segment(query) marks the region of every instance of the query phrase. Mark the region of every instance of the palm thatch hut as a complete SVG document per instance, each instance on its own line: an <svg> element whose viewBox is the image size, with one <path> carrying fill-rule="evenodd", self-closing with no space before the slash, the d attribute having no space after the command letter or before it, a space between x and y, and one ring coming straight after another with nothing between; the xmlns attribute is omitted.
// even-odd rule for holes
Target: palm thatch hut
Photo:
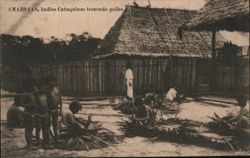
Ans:
<svg viewBox="0 0 250 158"><path fill-rule="evenodd" d="M128 62L133 64L135 83L135 89L140 93L144 93L150 85L157 90L166 89L174 85L181 86L184 90L189 91L199 89L200 85L206 82L207 84L206 75L208 62L211 57L211 38L212 34L208 32L187 32L183 33L183 38L178 37L178 28L190 20L196 15L197 11L167 8L153 8L133 6L126 6L125 10L121 16L107 34L102 43L99 50L95 54L94 58L106 60L109 59L120 61L121 65ZM216 46L218 48L222 47L223 41L222 36L218 35ZM114 66L120 70L120 65Z"/></svg>
<svg viewBox="0 0 250 158"><path fill-rule="evenodd" d="M198 11L197 15L188 22L179 28L180 35L184 32L181 30L196 31L212 31L212 57L216 59L216 31L224 30L229 31L234 31L249 32L249 0L210 0L205 6ZM235 68L237 73L235 79L238 82L232 82L244 89L249 89L249 59L243 60L245 59L239 58L239 60L235 57L236 64ZM217 64L212 64L211 70L214 70L214 68L217 68ZM212 82L213 82L217 79L213 77ZM223 75L232 74L228 72ZM231 64L230 62L226 64ZM229 52L224 52L227 53Z"/></svg>
<svg viewBox="0 0 250 158"><path fill-rule="evenodd" d="M238 31L249 32L249 0L210 0L204 7L200 9L196 16L187 23L183 28L184 29L189 30L210 31L221 30L234 31Z"/></svg>
<svg viewBox="0 0 250 158"><path fill-rule="evenodd" d="M212 31L212 55L214 59L216 56L216 50L215 46L216 40L216 31L222 30L233 31L238 31L249 32L249 0L210 0L205 6L198 11L197 15L188 22L180 27L179 30L180 34L182 34L182 30L211 31Z"/></svg>
<svg viewBox="0 0 250 158"><path fill-rule="evenodd" d="M96 54L95 58L119 57L124 56L131 57L129 56L138 57L176 57L191 57L206 58L211 57L211 33L207 32L190 32L184 33L181 40L177 34L179 27L185 23L189 21L196 15L197 11L189 10L174 9L137 7L131 6L127 6L125 10L121 16L105 37L101 45L101 47ZM220 47L223 40L220 34L217 38L217 47Z"/></svg>
<svg viewBox="0 0 250 158"><path fill-rule="evenodd" d="M156 8L127 6L120 17L106 35L99 48L93 56L94 59L89 59L67 63L52 68L33 70L37 76L45 76L48 74L57 74L58 84L64 95L85 96L104 96L125 95L126 90L124 77L127 63L131 63L134 75L134 91L135 95L145 94L150 88L158 92L165 91L172 86L179 86L184 92L213 89L227 91L240 87L246 87L250 83L246 73L248 69L237 68L235 65L225 65L219 62L213 68L210 75L209 75L210 65L213 65L211 58L211 48L219 48L223 46L223 39L218 32L215 43L215 36L210 32L192 31L182 32L182 38L180 38L178 29L197 15L197 11L165 8ZM5 73L4 85L8 87L13 87L11 73ZM209 76L214 77L211 83ZM242 62L240 65L247 65Z"/></svg>

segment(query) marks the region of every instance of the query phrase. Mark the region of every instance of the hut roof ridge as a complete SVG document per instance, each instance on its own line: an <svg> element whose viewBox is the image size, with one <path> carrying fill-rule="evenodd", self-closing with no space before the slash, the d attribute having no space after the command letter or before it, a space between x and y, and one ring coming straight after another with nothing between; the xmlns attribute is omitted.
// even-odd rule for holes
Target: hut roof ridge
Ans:
<svg viewBox="0 0 250 158"><path fill-rule="evenodd" d="M143 7L127 6L122 14L113 27L112 27L104 38L99 51L99 56L111 56L109 54L116 54L139 55L143 56L148 53L152 56L169 56L191 56L208 57L211 53L211 36L212 36L210 32L184 32L182 40L179 36L178 31L179 27L190 20L198 11L192 10L181 9L171 8L149 8ZM217 41L224 41L223 40L222 36L218 35ZM216 46L220 46L218 42Z"/></svg>

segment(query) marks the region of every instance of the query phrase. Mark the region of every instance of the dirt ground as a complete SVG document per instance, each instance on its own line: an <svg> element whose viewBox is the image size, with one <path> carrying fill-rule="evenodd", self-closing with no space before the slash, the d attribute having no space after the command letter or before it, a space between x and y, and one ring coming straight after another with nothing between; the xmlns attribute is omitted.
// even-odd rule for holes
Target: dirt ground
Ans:
<svg viewBox="0 0 250 158"><path fill-rule="evenodd" d="M50 149L46 150L42 149L34 150L30 150L24 149L25 145L26 145L24 137L24 129L10 129L6 127L6 116L8 108L12 105L13 101L12 94L1 90L1 157L77 157L96 157L139 156L202 156L245 155L249 155L250 153L244 152L221 151L192 145L188 145L166 142L154 142L150 141L146 138L141 137L125 138L123 142L117 145L110 146L106 148L87 151L70 151L54 149ZM198 121L207 122L211 120L206 116L212 116L215 111L219 116L224 116L229 112L236 111L240 109L235 105L236 103L235 99L210 96L201 97L202 101L190 101L190 102L181 104L181 111L178 117L185 119L189 119ZM107 99L105 100L101 100L81 101L85 105L79 115L82 117L87 117L87 114L93 114L93 121L101 121L105 127L117 133L122 134L119 129L117 122L127 118L118 111L114 111L111 106L106 106L102 104L117 103L118 99L113 100ZM73 98L63 97L64 109L68 108L68 105ZM190 97L189 100L193 100ZM102 105L104 106L97 106Z"/></svg>

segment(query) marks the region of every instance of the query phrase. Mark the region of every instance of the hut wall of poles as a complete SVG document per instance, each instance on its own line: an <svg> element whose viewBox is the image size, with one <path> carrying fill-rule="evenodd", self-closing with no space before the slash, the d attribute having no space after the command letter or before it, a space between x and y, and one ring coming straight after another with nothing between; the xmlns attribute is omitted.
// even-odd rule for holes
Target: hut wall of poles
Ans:
<svg viewBox="0 0 250 158"><path fill-rule="evenodd" d="M175 57L159 58L152 58L132 57L134 58L110 59L92 59L61 64L62 65L49 65L29 68L29 72L25 72L8 69L3 69L2 77L1 88L8 91L21 92L22 86L22 80L29 76L31 76L38 80L44 79L47 75L52 74L57 78L60 89L61 88L63 95L70 96L124 96L126 91L125 81L124 77L127 63L132 65L134 76L134 87L135 95L141 95L146 93L151 86L159 93L166 91L172 86L179 86L184 92L189 93L198 91L202 83L209 83L203 80L212 75L214 79L212 83L210 83L211 90L221 91L225 91L239 89L249 87L249 60L247 59L237 62L229 64L218 60L218 61L212 63L215 65L211 75L208 69L212 59L192 58L188 57L184 58Z"/></svg>

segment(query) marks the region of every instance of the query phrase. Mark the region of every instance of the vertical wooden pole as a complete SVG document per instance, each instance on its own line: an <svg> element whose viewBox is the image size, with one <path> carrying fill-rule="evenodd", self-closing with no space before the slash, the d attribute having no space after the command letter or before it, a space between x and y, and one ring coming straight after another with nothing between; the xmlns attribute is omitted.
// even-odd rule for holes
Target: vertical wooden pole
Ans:
<svg viewBox="0 0 250 158"><path fill-rule="evenodd" d="M216 31L212 31L212 58L214 59L216 56L216 52L215 48L216 44L215 46L216 40Z"/></svg>
<svg viewBox="0 0 250 158"><path fill-rule="evenodd" d="M212 64L210 70L210 82L209 87L211 88L209 89L214 88L214 80L215 78L214 69L213 69L215 65L213 64L215 64L216 52L215 45L216 47L215 43L216 45L216 31L212 31Z"/></svg>

